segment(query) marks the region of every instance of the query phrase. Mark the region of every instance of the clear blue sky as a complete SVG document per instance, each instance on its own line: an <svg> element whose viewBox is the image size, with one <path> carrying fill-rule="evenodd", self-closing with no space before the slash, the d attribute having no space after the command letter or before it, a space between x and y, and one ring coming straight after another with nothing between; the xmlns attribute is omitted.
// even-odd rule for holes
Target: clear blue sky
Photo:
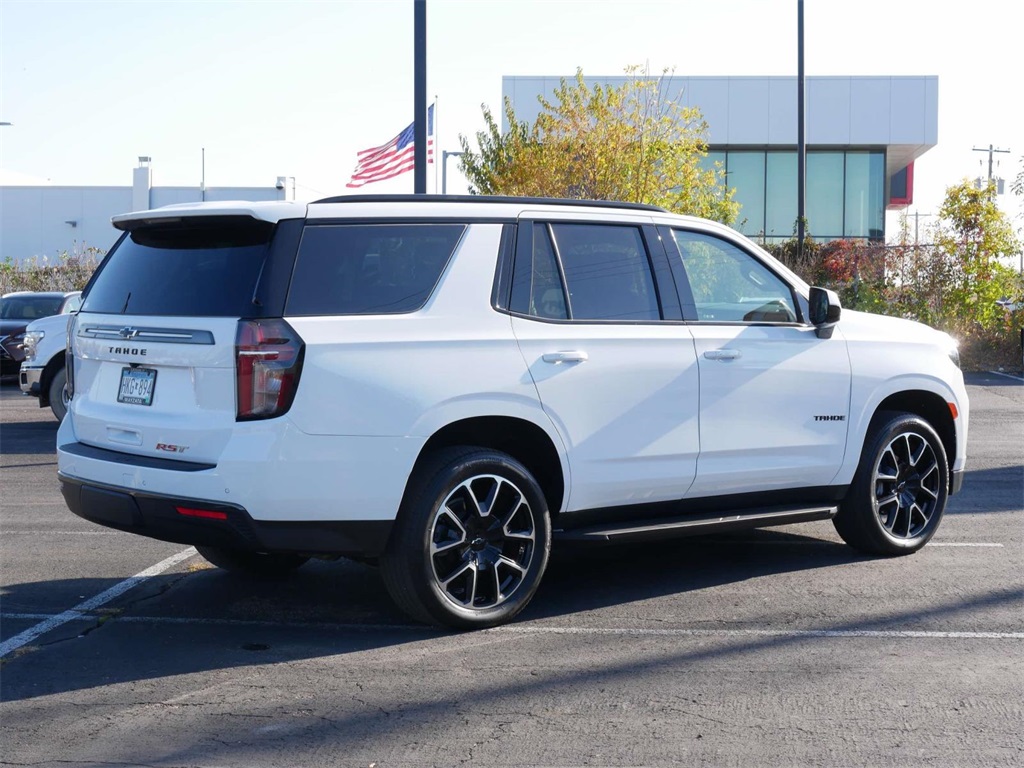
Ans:
<svg viewBox="0 0 1024 768"><path fill-rule="evenodd" d="M278 175L295 176L300 200L344 192L359 150L385 142L412 120L412 0L175 0L0 0L0 119L14 124L0 129L0 168L61 184L128 185L139 155L151 155L156 185L199 185L202 150L205 146L207 186L272 185ZM439 149L458 150L458 134L472 135L482 127L481 102L500 109L502 75L572 75L578 66L588 75L619 75L629 63L673 68L678 75L796 75L796 0L428 0L428 92L439 97ZM1011 179L1019 171L1024 148L1020 12L1015 1L983 0L953 5L923 0L805 0L807 75L937 75L939 79L939 145L917 162L915 210L934 213L948 184L984 173L984 155L971 147L992 144L1013 151L1000 157L1002 174ZM411 174L363 189L368 192L411 192ZM449 192L465 191L453 159L449 163ZM1007 194L1003 208L1019 218L1022 201Z"/></svg>

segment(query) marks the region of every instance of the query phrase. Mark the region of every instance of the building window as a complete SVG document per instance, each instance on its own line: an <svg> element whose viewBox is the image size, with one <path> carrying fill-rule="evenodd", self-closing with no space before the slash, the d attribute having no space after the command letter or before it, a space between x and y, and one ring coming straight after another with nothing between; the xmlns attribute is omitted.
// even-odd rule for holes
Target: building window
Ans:
<svg viewBox="0 0 1024 768"><path fill-rule="evenodd" d="M807 156L807 175L806 210L809 232L817 240L822 241L842 238L844 231L844 153L840 151L834 152L809 152Z"/></svg>
<svg viewBox="0 0 1024 768"><path fill-rule="evenodd" d="M702 171L714 171L716 174L716 181L722 184L725 189L730 186L726 172L726 151L708 151L706 155L700 160L700 167Z"/></svg>
<svg viewBox="0 0 1024 768"><path fill-rule="evenodd" d="M845 238L884 238L885 154L879 151L854 150L850 151L808 151L807 156L806 214L809 232L817 241ZM726 185L735 189L734 200L741 205L735 228L744 234L765 242L782 242L795 236L797 213L797 160L795 152L738 150L709 153L718 156L725 154L727 172Z"/></svg>
<svg viewBox="0 0 1024 768"><path fill-rule="evenodd" d="M766 173L765 221L763 230L767 240L787 239L795 235L795 229L798 210L797 199L798 195L797 178L797 152L769 152L767 156Z"/></svg>
<svg viewBox="0 0 1024 768"><path fill-rule="evenodd" d="M880 152L851 151L846 153L845 194L845 214L844 237L882 238L884 234L884 154Z"/></svg>
<svg viewBox="0 0 1024 768"><path fill-rule="evenodd" d="M727 153L727 186L736 189L734 199L741 207L735 228L747 236L758 236L764 234L765 198L765 152L731 151Z"/></svg>

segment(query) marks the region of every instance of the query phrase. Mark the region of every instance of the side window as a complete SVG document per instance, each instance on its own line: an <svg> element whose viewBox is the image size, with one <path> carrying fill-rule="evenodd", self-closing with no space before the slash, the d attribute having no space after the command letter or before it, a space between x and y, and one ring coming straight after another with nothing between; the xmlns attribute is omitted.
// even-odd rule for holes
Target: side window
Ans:
<svg viewBox="0 0 1024 768"><path fill-rule="evenodd" d="M292 315L344 315L405 313L416 311L425 304L465 230L465 224L416 224L348 225L318 225L306 227L302 235L285 312Z"/></svg>
<svg viewBox="0 0 1024 768"><path fill-rule="evenodd" d="M791 288L752 256L729 242L705 234L673 229L673 234L693 296L698 320L713 322L797 322L798 317Z"/></svg>
<svg viewBox="0 0 1024 768"><path fill-rule="evenodd" d="M661 315L650 263L639 228L625 225L551 224L558 257L561 262L568 291L570 317L575 320L642 321L660 319Z"/></svg>
<svg viewBox="0 0 1024 768"><path fill-rule="evenodd" d="M512 311L537 317L552 319L564 319L568 317L562 283L547 227L542 224L532 224L532 230L526 225L520 225L520 242L517 248L510 306Z"/></svg>

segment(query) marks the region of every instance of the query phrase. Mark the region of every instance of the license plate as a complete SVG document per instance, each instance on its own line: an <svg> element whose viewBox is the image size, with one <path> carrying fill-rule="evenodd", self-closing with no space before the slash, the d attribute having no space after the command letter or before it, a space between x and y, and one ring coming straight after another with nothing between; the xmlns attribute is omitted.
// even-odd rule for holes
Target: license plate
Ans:
<svg viewBox="0 0 1024 768"><path fill-rule="evenodd" d="M119 391L117 401L123 403L148 406L152 405L152 399L155 386L156 370L152 369L127 367L122 369Z"/></svg>

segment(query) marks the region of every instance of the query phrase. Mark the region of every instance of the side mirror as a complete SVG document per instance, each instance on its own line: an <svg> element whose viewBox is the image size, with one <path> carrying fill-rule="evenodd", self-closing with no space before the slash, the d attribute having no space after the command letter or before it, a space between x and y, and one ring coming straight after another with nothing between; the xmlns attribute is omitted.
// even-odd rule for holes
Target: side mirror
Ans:
<svg viewBox="0 0 1024 768"><path fill-rule="evenodd" d="M834 291L818 287L811 287L809 294L809 317L811 324L815 326L818 338L831 338L835 324L839 321L841 314L841 303L839 297Z"/></svg>

